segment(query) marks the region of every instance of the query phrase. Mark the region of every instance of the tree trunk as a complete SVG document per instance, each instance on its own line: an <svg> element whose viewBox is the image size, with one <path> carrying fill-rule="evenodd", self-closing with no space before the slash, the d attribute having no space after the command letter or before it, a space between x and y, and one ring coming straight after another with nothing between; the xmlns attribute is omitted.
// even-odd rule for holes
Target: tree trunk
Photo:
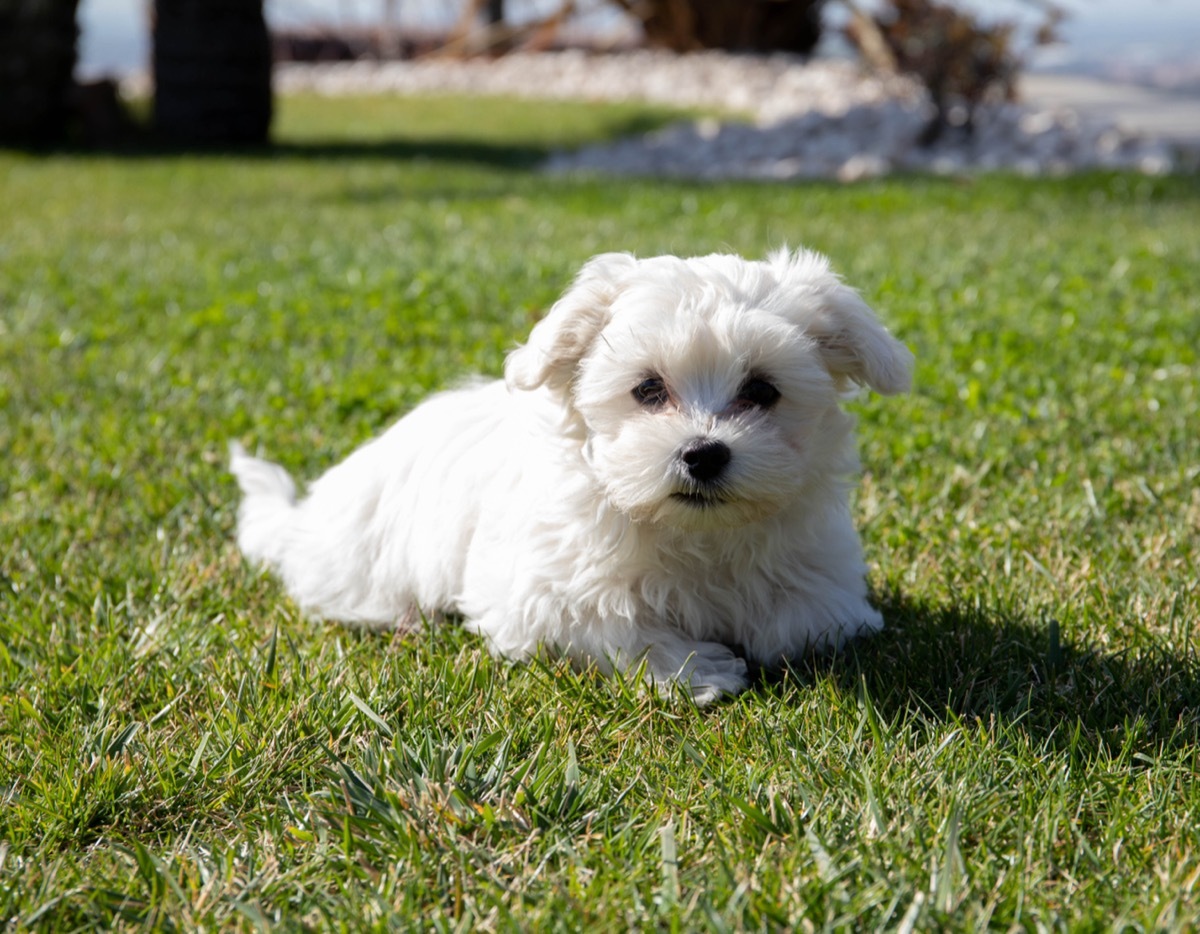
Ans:
<svg viewBox="0 0 1200 934"><path fill-rule="evenodd" d="M178 143L207 145L264 143L268 140L272 111L270 42L263 13L263 0L155 0L153 65L155 82L154 125L160 137Z"/></svg>
<svg viewBox="0 0 1200 934"><path fill-rule="evenodd" d="M806 54L812 51L820 37L820 13L824 0L641 0L618 0L619 4L641 19L646 38L650 44L682 52L710 48L749 52L785 51Z"/></svg>
<svg viewBox="0 0 1200 934"><path fill-rule="evenodd" d="M60 141L65 137L70 113L69 100L76 60L76 10L79 0L0 0L0 143L40 144Z"/></svg>

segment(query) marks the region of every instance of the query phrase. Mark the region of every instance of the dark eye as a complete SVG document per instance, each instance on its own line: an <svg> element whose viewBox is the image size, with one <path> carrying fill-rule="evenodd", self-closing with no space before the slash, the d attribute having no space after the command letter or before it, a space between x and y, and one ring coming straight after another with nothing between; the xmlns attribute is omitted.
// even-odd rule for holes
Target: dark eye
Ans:
<svg viewBox="0 0 1200 934"><path fill-rule="evenodd" d="M669 395L663 380L655 375L645 379L632 390L632 395L639 405L650 408L657 408L666 404L669 400Z"/></svg>
<svg viewBox="0 0 1200 934"><path fill-rule="evenodd" d="M778 389L771 383L761 377L751 377L742 385L736 401L743 405L764 408L768 408L776 403L781 395Z"/></svg>

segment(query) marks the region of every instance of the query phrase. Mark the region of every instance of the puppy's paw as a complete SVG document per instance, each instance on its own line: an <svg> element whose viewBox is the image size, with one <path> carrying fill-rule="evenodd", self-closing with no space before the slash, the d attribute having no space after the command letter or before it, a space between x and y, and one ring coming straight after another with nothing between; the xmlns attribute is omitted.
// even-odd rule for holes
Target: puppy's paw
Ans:
<svg viewBox="0 0 1200 934"><path fill-rule="evenodd" d="M735 655L725 646L716 646L722 653L721 659L709 656L691 672L686 681L695 702L699 706L705 706L727 695L732 696L745 690L749 684L748 668L745 661Z"/></svg>
<svg viewBox="0 0 1200 934"><path fill-rule="evenodd" d="M705 706L725 696L739 693L748 687L749 679L746 662L725 645L709 642L695 642L651 651L651 661L657 663L650 672L662 690L667 690L673 685L690 692L697 706Z"/></svg>
<svg viewBox="0 0 1200 934"><path fill-rule="evenodd" d="M884 622L881 614L874 608L865 604L858 614L831 628L823 637L816 640L815 647L818 651L829 652L841 652L849 642L876 634L883 628Z"/></svg>

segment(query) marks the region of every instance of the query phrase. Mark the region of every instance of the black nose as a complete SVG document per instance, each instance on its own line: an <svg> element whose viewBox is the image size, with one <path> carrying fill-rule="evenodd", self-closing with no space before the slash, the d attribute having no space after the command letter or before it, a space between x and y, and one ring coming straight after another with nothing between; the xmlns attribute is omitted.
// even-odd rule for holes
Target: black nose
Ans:
<svg viewBox="0 0 1200 934"><path fill-rule="evenodd" d="M719 441L699 440L690 443L681 451L681 457L691 478L701 482L712 481L720 475L731 459L731 451L727 445Z"/></svg>

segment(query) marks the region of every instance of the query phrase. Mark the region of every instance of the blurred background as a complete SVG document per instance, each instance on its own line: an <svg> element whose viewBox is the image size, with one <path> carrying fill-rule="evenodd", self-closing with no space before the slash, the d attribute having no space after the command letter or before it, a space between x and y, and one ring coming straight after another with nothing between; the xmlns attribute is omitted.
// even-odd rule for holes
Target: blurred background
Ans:
<svg viewBox="0 0 1200 934"><path fill-rule="evenodd" d="M986 105L1022 100L1044 108L1064 108L1188 145L1200 140L1200 0L1011 0L987 4L976 0L340 0L0 0L0 143L110 142L131 136L134 126L124 102L135 97L152 101L148 124L159 142L192 144L267 143L273 114L273 71L277 65L428 60L496 60L512 53L575 49L599 53L648 48L684 53L713 49L729 53L789 53L818 61L854 58L876 75L903 75L922 86L933 115L917 138L923 148L943 140L955 126L971 133Z"/></svg>
<svg viewBox="0 0 1200 934"><path fill-rule="evenodd" d="M1038 51L1028 64L1029 71L1087 75L1200 94L1200 0L1071 0L1060 4L1067 15L1057 29L1061 41ZM264 7L268 25L274 35L359 41L384 31L390 22L397 30L432 41L451 32L460 21L466 4L460 0L266 0ZM150 60L150 0L80 0L78 16L81 29L78 72L84 80L107 74L123 75L148 69ZM562 41L584 41L601 47L637 42L641 31L636 16L605 0L582 0L571 5L575 12L562 31ZM508 0L503 4L505 17L518 24L547 19L565 6L560 0ZM1033 14L1027 4L983 2L958 4L984 12L1017 17ZM837 29L825 29L816 54L843 55L847 50ZM835 27L844 13L833 3L824 15ZM333 43L326 43L325 52L330 55Z"/></svg>

